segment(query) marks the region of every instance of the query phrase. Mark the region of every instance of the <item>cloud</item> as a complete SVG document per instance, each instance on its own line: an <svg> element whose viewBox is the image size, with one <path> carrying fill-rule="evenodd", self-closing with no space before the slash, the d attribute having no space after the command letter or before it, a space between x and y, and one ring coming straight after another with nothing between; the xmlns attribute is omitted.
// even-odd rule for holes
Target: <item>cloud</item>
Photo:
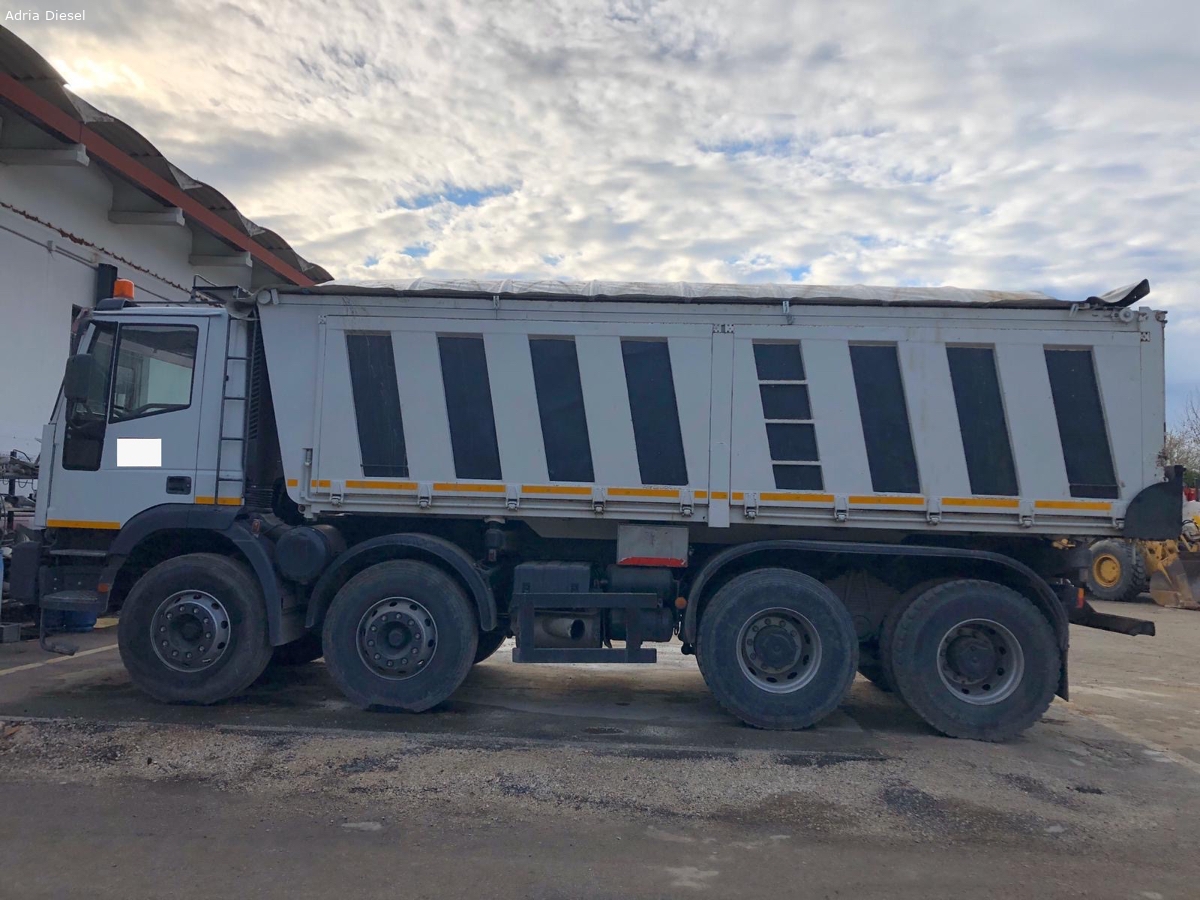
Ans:
<svg viewBox="0 0 1200 900"><path fill-rule="evenodd" d="M212 183L252 218L282 233L301 252L345 279L456 275L891 283L1030 288L1073 299L1149 276L1154 306L1170 310L1168 379L1173 407L1200 378L1190 370L1192 337L1200 327L1200 110L1194 92L1200 81L1200 8L1186 0L1137 3L880 4L662 0L438 2L157 3L110 0L81 27L22 22L17 32L79 82L82 96L137 126L187 172Z"/></svg>

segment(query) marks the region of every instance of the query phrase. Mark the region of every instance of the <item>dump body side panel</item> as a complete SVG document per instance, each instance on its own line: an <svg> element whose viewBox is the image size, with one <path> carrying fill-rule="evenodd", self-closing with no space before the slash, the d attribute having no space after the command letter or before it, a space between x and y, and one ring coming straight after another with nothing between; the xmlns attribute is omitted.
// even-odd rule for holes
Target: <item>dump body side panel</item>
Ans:
<svg viewBox="0 0 1200 900"><path fill-rule="evenodd" d="M496 305L480 300L286 295L260 308L290 495L311 514L357 511L410 515L710 522L713 527L753 523L854 531L865 528L928 533L1118 534L1127 501L1163 476L1156 461L1162 435L1161 369L1162 324L1152 312L1124 317L1105 309L849 308L747 306L512 300ZM397 390L405 456L380 469L371 462L381 449L364 447L355 409L380 398L354 397L351 335L371 335L390 341ZM551 395L591 452L592 480L553 481L550 455L563 452L560 434L547 444L543 430ZM575 346L568 381L578 378L578 393L538 384L529 341L566 340ZM724 459L711 442L727 430L730 436L728 489L710 498L711 463ZM1010 477L990 478L988 446L1003 442ZM993 429L969 456L963 440L963 420ZM732 342L732 363L713 364L716 341ZM1000 494L974 493L972 484L1009 484L1016 488ZM970 363L950 366L952 350Z"/></svg>

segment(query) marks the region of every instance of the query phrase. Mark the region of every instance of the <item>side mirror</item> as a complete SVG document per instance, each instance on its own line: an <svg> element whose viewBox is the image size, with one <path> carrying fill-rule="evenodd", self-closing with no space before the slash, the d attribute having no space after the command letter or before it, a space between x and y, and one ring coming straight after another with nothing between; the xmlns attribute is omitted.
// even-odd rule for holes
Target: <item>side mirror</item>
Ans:
<svg viewBox="0 0 1200 900"><path fill-rule="evenodd" d="M102 377L98 361L92 356L88 354L76 354L68 359L66 366L63 383L63 393L68 402L76 402L85 401L91 394L90 388Z"/></svg>

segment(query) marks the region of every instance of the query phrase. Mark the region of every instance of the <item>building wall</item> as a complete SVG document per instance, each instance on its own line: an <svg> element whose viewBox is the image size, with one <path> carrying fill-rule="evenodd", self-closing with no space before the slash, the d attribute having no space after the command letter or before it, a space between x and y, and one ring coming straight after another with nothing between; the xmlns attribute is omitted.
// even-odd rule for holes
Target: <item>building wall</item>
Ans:
<svg viewBox="0 0 1200 900"><path fill-rule="evenodd" d="M42 428L51 413L70 346L72 306L89 307L94 304L97 265L116 265L119 277L133 280L139 300L145 302L186 302L196 273L216 283L250 285L251 268L195 268L189 264L193 236L189 226L117 225L107 220L114 190L108 177L94 163L88 166L0 166L0 453L14 448L36 457Z"/></svg>

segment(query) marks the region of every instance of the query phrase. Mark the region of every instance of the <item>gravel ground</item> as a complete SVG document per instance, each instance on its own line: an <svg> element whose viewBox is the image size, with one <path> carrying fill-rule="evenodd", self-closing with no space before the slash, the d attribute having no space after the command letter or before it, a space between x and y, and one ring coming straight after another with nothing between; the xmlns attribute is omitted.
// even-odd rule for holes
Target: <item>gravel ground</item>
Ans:
<svg viewBox="0 0 1200 900"><path fill-rule="evenodd" d="M1144 785L1122 781L1153 764L1142 751L1119 740L1092 739L1033 766L1023 745L988 746L929 737L917 753L788 753L711 751L614 745L598 748L501 741L430 741L376 734L312 734L171 726L17 722L0 727L0 762L6 777L71 784L113 783L115 790L131 790L144 783L193 784L251 795L264 804L285 804L295 797L320 795L338 806L378 812L421 802L453 815L510 821L559 816L578 822L581 817L644 816L663 823L720 820L799 829L815 836L857 836L871 839L992 843L1042 841L1077 845L1123 836L1130 840L1167 826L1189 806L1146 795Z"/></svg>

